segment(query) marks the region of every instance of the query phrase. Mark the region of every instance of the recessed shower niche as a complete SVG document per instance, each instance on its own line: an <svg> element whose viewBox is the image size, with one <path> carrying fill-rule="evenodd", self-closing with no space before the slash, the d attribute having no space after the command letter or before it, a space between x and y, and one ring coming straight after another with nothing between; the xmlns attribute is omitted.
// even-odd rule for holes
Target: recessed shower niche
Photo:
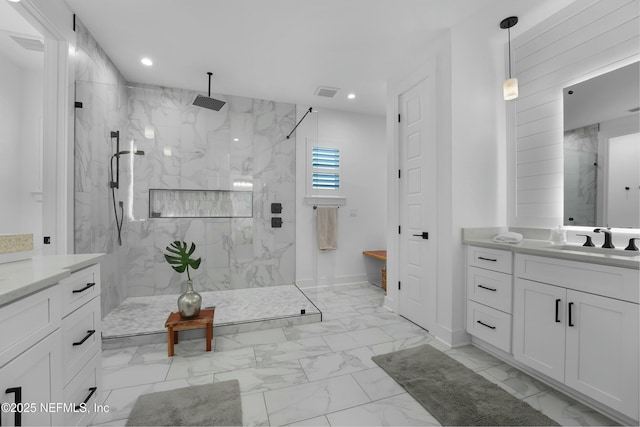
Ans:
<svg viewBox="0 0 640 427"><path fill-rule="evenodd" d="M253 218L253 192L249 191L202 190L161 189L149 189L149 218L169 218L173 217L182 218Z"/></svg>

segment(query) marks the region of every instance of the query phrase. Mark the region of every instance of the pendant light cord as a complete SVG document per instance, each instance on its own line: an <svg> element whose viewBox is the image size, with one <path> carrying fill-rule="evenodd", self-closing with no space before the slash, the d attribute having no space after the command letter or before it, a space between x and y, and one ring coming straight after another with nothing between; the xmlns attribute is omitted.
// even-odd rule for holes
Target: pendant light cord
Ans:
<svg viewBox="0 0 640 427"><path fill-rule="evenodd" d="M511 63L511 53L510 34L510 26L508 29L508 50L509 68L509 76L510 80L512 78Z"/></svg>

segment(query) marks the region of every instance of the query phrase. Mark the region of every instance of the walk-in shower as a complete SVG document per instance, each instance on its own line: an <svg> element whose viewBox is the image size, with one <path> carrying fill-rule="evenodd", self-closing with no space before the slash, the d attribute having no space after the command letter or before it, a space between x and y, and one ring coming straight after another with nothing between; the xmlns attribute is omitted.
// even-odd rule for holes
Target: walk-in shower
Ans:
<svg viewBox="0 0 640 427"><path fill-rule="evenodd" d="M110 131L111 140L116 139L116 152L111 156L110 163L110 185L116 226L117 230L118 244L122 245L121 233L124 216L124 204L122 201L118 201L118 205L120 208L120 215L118 216L116 205L115 189L119 189L119 184L120 170L119 166L120 162L120 156L128 154L141 155L145 155L144 151L140 150L131 151L127 150L120 151L120 130L116 131ZM113 162L115 158L116 162L116 171L114 176Z"/></svg>

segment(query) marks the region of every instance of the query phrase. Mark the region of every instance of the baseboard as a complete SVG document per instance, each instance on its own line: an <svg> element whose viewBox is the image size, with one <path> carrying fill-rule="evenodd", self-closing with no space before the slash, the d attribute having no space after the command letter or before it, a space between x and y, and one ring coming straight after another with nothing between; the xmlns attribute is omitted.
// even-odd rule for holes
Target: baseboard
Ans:
<svg viewBox="0 0 640 427"><path fill-rule="evenodd" d="M312 279L296 279L296 285L302 289L307 288L326 287L347 285L365 283L369 283L369 282L365 273L360 275L355 275L343 276L332 278L318 278L318 280Z"/></svg>

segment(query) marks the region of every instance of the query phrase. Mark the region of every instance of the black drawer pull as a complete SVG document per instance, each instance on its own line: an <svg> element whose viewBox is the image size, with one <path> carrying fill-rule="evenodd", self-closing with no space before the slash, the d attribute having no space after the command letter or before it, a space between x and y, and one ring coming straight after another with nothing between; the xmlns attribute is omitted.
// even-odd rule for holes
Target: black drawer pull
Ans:
<svg viewBox="0 0 640 427"><path fill-rule="evenodd" d="M76 405L75 408L76 411L81 409L83 405L87 405L86 404L97 390L97 387L92 387L88 389L90 392L88 396L84 399L83 404L79 405Z"/></svg>
<svg viewBox="0 0 640 427"><path fill-rule="evenodd" d="M479 284L480 285L476 285L480 288L495 292L498 290L495 288L486 287L486 286Z"/></svg>
<svg viewBox="0 0 640 427"><path fill-rule="evenodd" d="M555 322L558 323L562 320L559 319L559 305L561 301L561 299L556 299L555 304Z"/></svg>
<svg viewBox="0 0 640 427"><path fill-rule="evenodd" d="M494 259L482 257L478 257L478 259L486 261L497 262L497 259Z"/></svg>
<svg viewBox="0 0 640 427"><path fill-rule="evenodd" d="M73 343L73 346L77 346L81 345L88 339L97 331L94 330L89 330L88 329L87 334L81 341Z"/></svg>
<svg viewBox="0 0 640 427"><path fill-rule="evenodd" d="M492 329L496 329L496 327L495 326L491 326L479 320L476 322L488 328Z"/></svg>
<svg viewBox="0 0 640 427"><path fill-rule="evenodd" d="M10 388L7 388L5 391L6 394L14 393L15 397L16 411L14 415L14 422L15 426L22 426L21 419L21 411L18 410L18 408L22 407L22 392L21 387L14 387Z"/></svg>
<svg viewBox="0 0 640 427"><path fill-rule="evenodd" d="M87 284L84 288L76 290L73 290L72 293L80 293L85 291L88 289L92 288L97 283L93 282L91 283L87 283Z"/></svg>
<svg viewBox="0 0 640 427"><path fill-rule="evenodd" d="M573 327L574 325L572 319L572 314L573 302L569 302L568 305L568 325L569 327Z"/></svg>

